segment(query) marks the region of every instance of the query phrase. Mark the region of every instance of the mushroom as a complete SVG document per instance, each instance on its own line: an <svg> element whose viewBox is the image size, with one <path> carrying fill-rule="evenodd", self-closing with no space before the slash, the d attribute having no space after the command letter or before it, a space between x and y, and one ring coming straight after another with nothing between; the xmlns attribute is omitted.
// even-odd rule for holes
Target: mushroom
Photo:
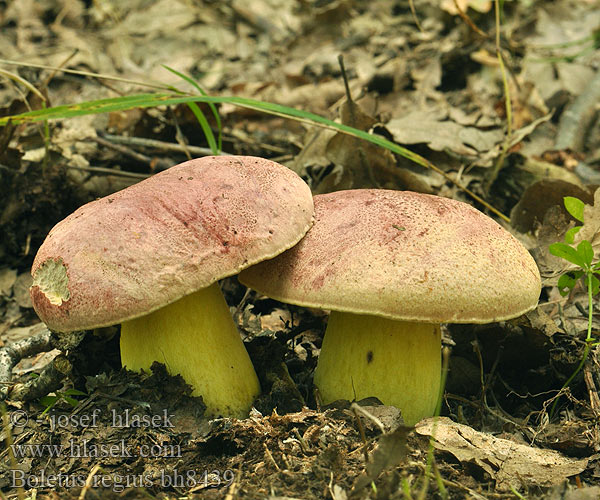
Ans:
<svg viewBox="0 0 600 500"><path fill-rule="evenodd" d="M351 400L374 396L386 404L400 407L406 424L411 424L433 415L440 392L441 376L441 348L440 323L487 323L519 316L536 307L541 287L540 276L536 264L526 249L510 234L494 221L466 203L431 195L388 190L359 189L314 196L316 222L299 244L277 257L246 269L238 276L241 282L272 298L288 303L331 310L314 378L323 402L327 404L339 399Z"/></svg>
<svg viewBox="0 0 600 500"><path fill-rule="evenodd" d="M121 323L121 364L132 370L147 370L155 360L164 363L171 374L181 374L207 406L207 415L245 416L260 390L258 379L217 282L259 261L273 257L296 244L312 225L313 205L310 189L294 172L272 161L254 157L218 156L188 161L114 194L84 205L53 228L37 253L32 268L33 283L30 292L36 312L52 331L63 332L91 329Z"/></svg>

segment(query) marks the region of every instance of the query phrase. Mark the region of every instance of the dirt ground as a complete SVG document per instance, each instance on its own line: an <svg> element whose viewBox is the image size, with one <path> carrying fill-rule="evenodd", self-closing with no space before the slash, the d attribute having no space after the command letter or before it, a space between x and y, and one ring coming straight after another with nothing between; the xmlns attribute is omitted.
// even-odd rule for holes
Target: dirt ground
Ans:
<svg viewBox="0 0 600 500"><path fill-rule="evenodd" d="M381 187L435 194L471 203L506 227L531 251L542 274L543 290L537 309L517 319L488 325L447 325L442 332L449 368L440 417L405 428L398 410L373 399L319 406L311 382L327 320L325 312L282 304L246 289L233 276L220 283L261 381L262 393L248 419L207 419L201 402L180 377L169 377L163 365L155 364L151 373L137 374L120 369L118 326L56 341L64 347L21 359L6 390L0 459L0 498L74 498L421 499L600 499L600 363L595 342L579 372L588 326L587 291L580 281L564 298L556 287L560 275L571 268L547 250L577 222L562 208L563 196L574 196L587 203L582 232L596 250L600 242L600 202L592 206L600 178L600 11L596 0L506 1L499 19L492 0L353 1L349 0L179 0L87 1L71 0L0 0L0 118L33 109L151 91L147 85L170 85L193 90L163 64L193 77L209 95L249 97L309 111L385 137L428 159L434 169L328 129L227 104L220 105L224 153L262 156L284 164L302 176L315 194L350 188ZM109 194L189 158L210 154L204 133L187 105L177 105L91 115L43 123L0 127L0 344L6 348L45 330L32 308L29 292L32 259L52 226L87 201ZM69 366L49 397L39 393L25 401L15 398L15 388L34 383L53 358L55 367ZM598 333L600 318L596 307L591 314L591 335Z"/></svg>

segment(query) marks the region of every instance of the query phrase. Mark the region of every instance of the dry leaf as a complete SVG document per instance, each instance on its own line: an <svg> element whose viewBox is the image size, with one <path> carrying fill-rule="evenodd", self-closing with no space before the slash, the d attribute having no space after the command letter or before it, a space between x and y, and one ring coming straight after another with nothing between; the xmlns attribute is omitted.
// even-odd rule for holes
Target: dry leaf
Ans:
<svg viewBox="0 0 600 500"><path fill-rule="evenodd" d="M373 453L370 461L366 466L366 470L362 475L358 477L353 487L353 491L358 491L377 479L380 473L386 469L397 465L406 458L407 450L406 441L409 433L414 428L403 426L399 426L395 431L381 436L378 441L378 446Z"/></svg>
<svg viewBox="0 0 600 500"><path fill-rule="evenodd" d="M396 118L389 121L386 126L393 136L395 141L401 144L414 144L425 143L433 150L440 151L449 150L457 154L466 155L475 155L479 152L489 151L504 139L502 129L480 130L474 127L464 127L452 121L440 121L433 119L422 111L417 111L400 118Z"/></svg>
<svg viewBox="0 0 600 500"><path fill-rule="evenodd" d="M519 489L524 486L536 486L547 487L559 484L567 478L580 473L586 469L589 460L567 457L556 451L536 448L476 431L468 426L456 423L445 417L440 417L435 425L435 419L428 419L417 424L416 433L425 436L433 436L435 447L450 453L460 461L477 465L495 479L497 490L507 491L513 488Z"/></svg>
<svg viewBox="0 0 600 500"><path fill-rule="evenodd" d="M6 268L2 268L0 271L0 296L8 296L11 294L12 288L17 278L17 271L14 269Z"/></svg>
<svg viewBox="0 0 600 500"><path fill-rule="evenodd" d="M323 183L319 185L318 192L326 192L343 189L374 187L378 187L377 174L395 168L395 159L391 152L373 144L338 132L328 143L326 153L327 158L336 165L343 166L342 175L338 178L326 178ZM376 124L376 120L364 112L358 104L351 100L346 100L341 107L340 113L342 123L367 132Z"/></svg>
<svg viewBox="0 0 600 500"><path fill-rule="evenodd" d="M563 200L565 196L573 196L578 198L587 203L591 203L593 200L591 193L578 186L560 179L543 179L534 183L527 188L523 194L520 201L513 208L511 212L511 224L518 232L525 233L531 231L541 224L548 209L554 206L558 206L566 217L570 217L564 208Z"/></svg>

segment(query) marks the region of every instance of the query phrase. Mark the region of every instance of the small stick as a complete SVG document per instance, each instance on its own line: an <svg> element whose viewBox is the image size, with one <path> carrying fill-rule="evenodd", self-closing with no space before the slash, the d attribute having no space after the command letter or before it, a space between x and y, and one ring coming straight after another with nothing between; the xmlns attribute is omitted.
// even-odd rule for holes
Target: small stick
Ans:
<svg viewBox="0 0 600 500"><path fill-rule="evenodd" d="M4 399L8 396L9 386L11 379L12 369L20 360L39 353L50 351L53 347L51 339L52 334L45 326L42 332L22 340L13 343L0 349L0 385L0 400Z"/></svg>
<svg viewBox="0 0 600 500"><path fill-rule="evenodd" d="M583 148L585 136L591 124L596 112L596 106L600 98L600 71L598 71L595 76L588 84L584 90L566 109L561 116L556 136L555 147L556 150L571 149L580 152Z"/></svg>
<svg viewBox="0 0 600 500"><path fill-rule="evenodd" d="M172 151L185 154L186 150L195 155L202 156L209 156L213 154L211 149L202 147L187 145L184 148L182 145L159 140L135 137L127 137L104 133L99 133L99 136L113 143L144 147L162 150L163 151ZM220 153L220 155L230 155L227 153Z"/></svg>
<svg viewBox="0 0 600 500"><path fill-rule="evenodd" d="M114 143L102 137L92 137L92 140L103 146L114 150L139 162L147 165L150 171L159 170L165 170L171 166L172 166L172 162L159 159L155 159L137 152L124 145Z"/></svg>
<svg viewBox="0 0 600 500"><path fill-rule="evenodd" d="M145 179L151 176L151 174L136 173L109 168L99 167L88 167L72 165L67 165L66 168L77 170L85 171L93 173L104 174L112 175L122 177L126 177L138 179Z"/></svg>
<svg viewBox="0 0 600 500"><path fill-rule="evenodd" d="M485 38L489 38L489 36L478 27L475 24L467 14L461 8L458 3L458 0L454 0L454 5L457 10L459 15L464 22L469 26L469 28L479 35Z"/></svg>
<svg viewBox="0 0 600 500"><path fill-rule="evenodd" d="M33 379L23 384L16 384L10 392L10 398L14 400L29 401L40 398L60 388L63 380L72 370L72 364L63 354L59 354L44 368L39 377Z"/></svg>
<svg viewBox="0 0 600 500"><path fill-rule="evenodd" d="M275 467L277 471L278 471L282 470L280 468L274 459L274 458L269 449L266 443L263 443L264 449L265 449L265 453L270 463Z"/></svg>
<svg viewBox="0 0 600 500"><path fill-rule="evenodd" d="M92 486L93 477L94 477L96 473L100 470L100 464L95 464L90 471L86 479L85 484L80 493L78 500L84 500L86 495L88 491Z"/></svg>
<svg viewBox="0 0 600 500"><path fill-rule="evenodd" d="M357 406L354 402L351 407L356 419L357 425L363 444L362 449L364 457L365 463L367 465L369 461L368 448L368 443L362 422L357 410L358 404Z"/></svg>

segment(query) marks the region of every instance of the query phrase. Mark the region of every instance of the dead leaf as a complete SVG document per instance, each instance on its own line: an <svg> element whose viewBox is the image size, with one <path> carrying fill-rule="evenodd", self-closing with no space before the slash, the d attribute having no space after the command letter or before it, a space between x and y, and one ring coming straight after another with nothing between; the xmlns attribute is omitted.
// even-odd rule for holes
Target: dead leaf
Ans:
<svg viewBox="0 0 600 500"><path fill-rule="evenodd" d="M543 179L534 183L527 188L523 194L520 201L513 208L511 212L511 224L518 232L525 233L533 230L542 223L545 214L548 209L553 206L559 206L565 216L570 217L564 208L564 204L563 200L565 196L573 196L579 198L587 204L592 203L593 199L592 194L579 186L570 183L560 179Z"/></svg>
<svg viewBox="0 0 600 500"><path fill-rule="evenodd" d="M17 271L14 269L6 268L2 268L0 271L0 296L10 296L13 286L17 278Z"/></svg>
<svg viewBox="0 0 600 500"><path fill-rule="evenodd" d="M597 500L600 496L600 486L593 486L589 487L585 487L570 491L564 496L564 500Z"/></svg>
<svg viewBox="0 0 600 500"><path fill-rule="evenodd" d="M401 144L414 144L425 143L433 150L438 151L449 150L457 154L466 155L475 155L479 152L489 151L497 144L502 141L504 135L501 129L481 130L474 127L465 127L458 124L453 121L432 119L425 111L417 111L400 118L396 118L389 121L386 126L393 136L395 141Z"/></svg>
<svg viewBox="0 0 600 500"><path fill-rule="evenodd" d="M452 15L458 15L458 10L456 7L457 3L462 12L466 12L468 8L475 10L478 12L483 13L489 12L492 4L490 0L456 0L456 4L454 0L442 0L440 7L447 12Z"/></svg>
<svg viewBox="0 0 600 500"><path fill-rule="evenodd" d="M346 491L340 486L336 484L329 488L330 493L332 497L332 500L347 500L348 497Z"/></svg>
<svg viewBox="0 0 600 500"><path fill-rule="evenodd" d="M434 419L428 419L417 424L416 433L425 436L433 436L435 447L450 453L460 461L477 465L496 480L496 488L501 491L507 491L512 488L519 489L524 486L536 486L547 487L559 484L567 478L580 473L586 469L589 460L567 457L556 451L536 448L476 431L470 427L456 423L445 417L439 417L436 423Z"/></svg>
<svg viewBox="0 0 600 500"><path fill-rule="evenodd" d="M28 289L32 286L33 279L30 272L24 272L19 275L15 281L13 288L13 296L18 305L23 308L32 308L33 306L30 294Z"/></svg>
<svg viewBox="0 0 600 500"><path fill-rule="evenodd" d="M328 175L317 187L317 192L321 193L344 189L374 187L380 186L377 178L381 176L381 173L395 169L395 158L391 152L373 144L339 132L327 143L326 156L332 163L344 167L341 175L337 178ZM340 115L342 123L367 132L377 123L376 119L365 113L359 105L348 98L341 106Z"/></svg>
<svg viewBox="0 0 600 500"><path fill-rule="evenodd" d="M378 441L378 446L373 453L370 461L366 466L366 470L362 475L358 477L353 487L353 492L358 491L377 479L380 473L386 469L397 465L403 461L407 453L406 439L413 427L399 426L395 431L381 436Z"/></svg>
<svg viewBox="0 0 600 500"><path fill-rule="evenodd" d="M562 331L556 324L549 315L545 313L542 309L538 307L532 311L529 312L521 318L525 318L529 323L531 327L536 330L541 332L548 337L550 337L556 333Z"/></svg>

